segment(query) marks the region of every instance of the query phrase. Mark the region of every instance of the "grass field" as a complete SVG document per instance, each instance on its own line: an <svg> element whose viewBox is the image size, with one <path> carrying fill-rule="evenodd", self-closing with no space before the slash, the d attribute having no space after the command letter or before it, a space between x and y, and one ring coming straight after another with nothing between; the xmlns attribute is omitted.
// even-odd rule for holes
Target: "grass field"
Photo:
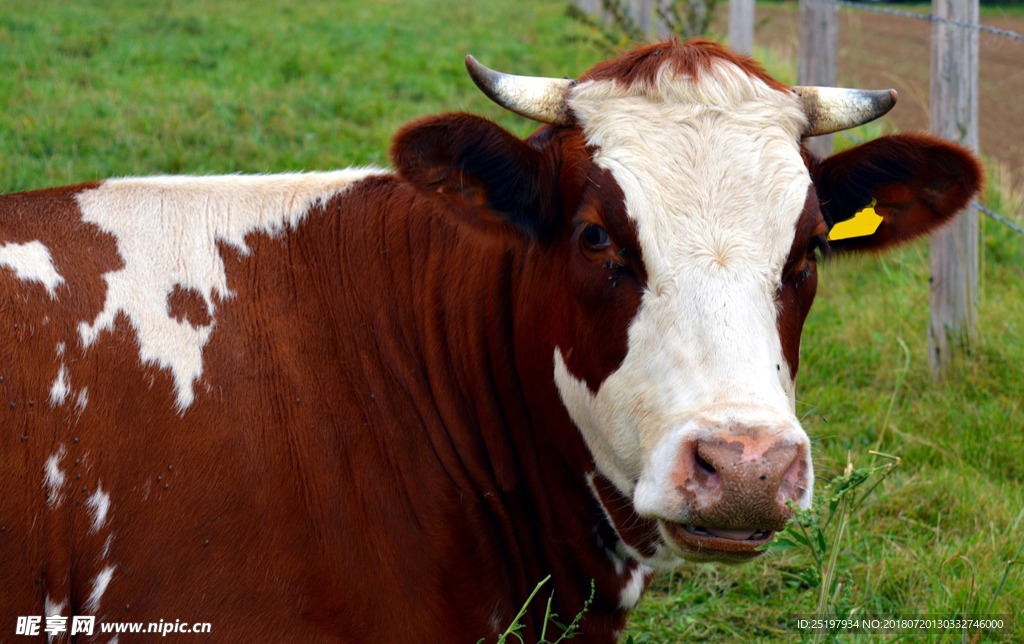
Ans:
<svg viewBox="0 0 1024 644"><path fill-rule="evenodd" d="M523 136L535 126L494 106L475 90L461 62L467 52L493 67L535 75L575 76L608 53L566 15L562 3L537 0L494 0L486 5L448 0L311 0L298 4L261 0L189 1L25 0L0 3L0 187L6 192L129 174L271 172L387 163L387 142L398 126L420 115L462 109L491 117ZM804 333L798 410L813 441L819 481L840 476L850 459L857 467L871 466L873 449L900 457L902 462L850 517L846 537L835 546L837 590L828 605L864 615L956 615L984 613L1010 615L1016 622L1001 634L983 633L979 641L1024 641L1024 370L1024 237L983 217L983 273L980 306L981 338L969 359L942 385L932 382L925 355L928 301L927 244L919 243L889 255L837 262L821 271L819 296ZM746 566L693 566L659 577L632 620L628 636L647 641L792 641L801 635L785 620L814 612L821 588L807 549L774 552ZM791 80L793 61L774 61L772 70ZM1014 197L991 188L987 203L1009 203ZM960 635L931 636L911 641L961 641Z"/></svg>

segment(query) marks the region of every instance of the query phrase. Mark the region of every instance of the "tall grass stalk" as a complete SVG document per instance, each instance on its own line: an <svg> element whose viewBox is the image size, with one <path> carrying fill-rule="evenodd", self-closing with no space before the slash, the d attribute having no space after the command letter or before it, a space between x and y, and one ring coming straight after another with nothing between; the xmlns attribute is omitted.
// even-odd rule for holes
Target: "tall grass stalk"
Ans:
<svg viewBox="0 0 1024 644"><path fill-rule="evenodd" d="M867 467L855 467L852 457L848 454L847 464L842 474L827 483L816 508L804 509L793 506L794 518L784 531L768 549L773 550L801 550L812 558L817 572L818 593L815 614L818 619L837 616L842 599L843 583L838 580L839 556L843 549L851 519L860 509L865 501L902 461L899 457L870 449L869 455L885 462ZM826 632L819 629L814 636L814 642L820 642Z"/></svg>
<svg viewBox="0 0 1024 644"><path fill-rule="evenodd" d="M554 591L548 596L539 639L535 644L558 644L564 640L571 639L579 634L580 625L594 598L595 588L593 581L591 581L591 590L588 598L581 609L567 625L558 621L558 614L552 611ZM520 632L525 626L522 621L541 588L550 580L550 574L537 584L505 631L498 637L497 644L507 644L513 638L521 643L525 642ZM547 640L548 627L552 624L561 629L561 634L554 640ZM482 637L476 644L481 644L486 640Z"/></svg>

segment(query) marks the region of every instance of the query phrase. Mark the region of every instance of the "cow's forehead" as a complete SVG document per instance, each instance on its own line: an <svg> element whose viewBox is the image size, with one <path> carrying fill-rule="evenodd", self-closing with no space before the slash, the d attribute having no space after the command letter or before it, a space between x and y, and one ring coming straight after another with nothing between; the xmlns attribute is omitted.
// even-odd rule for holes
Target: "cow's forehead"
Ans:
<svg viewBox="0 0 1024 644"><path fill-rule="evenodd" d="M807 120L795 95L775 88L724 60L697 75L680 73L665 65L652 82L623 83L613 80L587 80L574 87L571 103L598 166L610 170L623 192L627 211L636 222L652 290L659 289L659 280L676 278L688 266L760 272L777 276L788 254L810 181L798 144Z"/></svg>

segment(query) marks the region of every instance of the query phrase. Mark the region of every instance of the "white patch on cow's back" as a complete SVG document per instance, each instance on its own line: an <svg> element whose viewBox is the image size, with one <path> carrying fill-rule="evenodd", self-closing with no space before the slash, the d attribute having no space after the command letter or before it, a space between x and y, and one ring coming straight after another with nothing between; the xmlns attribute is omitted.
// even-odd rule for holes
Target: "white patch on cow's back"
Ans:
<svg viewBox="0 0 1024 644"><path fill-rule="evenodd" d="M50 389L50 402L51 406L56 407L62 404L70 391L70 386L68 372L65 364L62 362L59 367L58 373Z"/></svg>
<svg viewBox="0 0 1024 644"><path fill-rule="evenodd" d="M10 243L0 245L0 266L5 266L13 270L18 278L24 281L34 281L43 284L51 298L56 298L55 288L65 281L55 268L49 250L41 241L35 240L24 244Z"/></svg>
<svg viewBox="0 0 1024 644"><path fill-rule="evenodd" d="M383 172L375 169L351 169L332 172L254 176L170 177L112 179L77 196L83 219L114 235L124 267L103 275L107 286L105 306L93 321L78 325L82 343L87 349L104 330L111 330L118 313L125 315L137 333L141 362L169 370L174 378L178 410L186 410L194 399L193 386L203 371L202 351L216 322L198 326L172 318L166 300L175 287L200 293L211 316L215 319L215 298L231 298L223 262L216 244L225 243L247 255L246 235L260 231L273 235L298 224L314 205L325 202L363 179Z"/></svg>
<svg viewBox="0 0 1024 644"><path fill-rule="evenodd" d="M83 614L90 615L97 615L99 611L101 599L112 579L116 567L112 565L108 565L101 570L93 580L90 594L83 606Z"/></svg>
<svg viewBox="0 0 1024 644"><path fill-rule="evenodd" d="M110 497L108 493L103 491L102 485L98 483L96 491L87 499L86 504L92 516L93 521L92 532L97 532L102 528L106 521L110 506Z"/></svg>
<svg viewBox="0 0 1024 644"><path fill-rule="evenodd" d="M51 507L56 508L60 507L64 497L63 490L63 486L67 477L60 468L60 463L65 455L65 448L62 444L57 451L48 457L44 465L44 475L43 484L49 496L48 503Z"/></svg>

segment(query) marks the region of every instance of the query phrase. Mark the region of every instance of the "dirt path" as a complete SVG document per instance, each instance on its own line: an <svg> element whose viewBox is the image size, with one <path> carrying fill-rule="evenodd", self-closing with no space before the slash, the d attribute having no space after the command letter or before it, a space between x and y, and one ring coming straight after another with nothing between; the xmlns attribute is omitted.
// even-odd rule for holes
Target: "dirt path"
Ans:
<svg viewBox="0 0 1024 644"><path fill-rule="evenodd" d="M906 131L927 130L929 125L929 71L931 24L922 20L885 15L849 9L840 9L839 85L870 88L896 88L899 92L899 102L889 117L897 128ZM1011 173L1014 186L1020 191L1024 190L1024 43L982 33L980 37L980 93L979 108L980 146L982 154L1005 164ZM796 60L798 40L798 15L796 3L789 5L757 4L755 43L770 47L784 60ZM1024 17L1005 18L983 17L982 23L1024 34Z"/></svg>

